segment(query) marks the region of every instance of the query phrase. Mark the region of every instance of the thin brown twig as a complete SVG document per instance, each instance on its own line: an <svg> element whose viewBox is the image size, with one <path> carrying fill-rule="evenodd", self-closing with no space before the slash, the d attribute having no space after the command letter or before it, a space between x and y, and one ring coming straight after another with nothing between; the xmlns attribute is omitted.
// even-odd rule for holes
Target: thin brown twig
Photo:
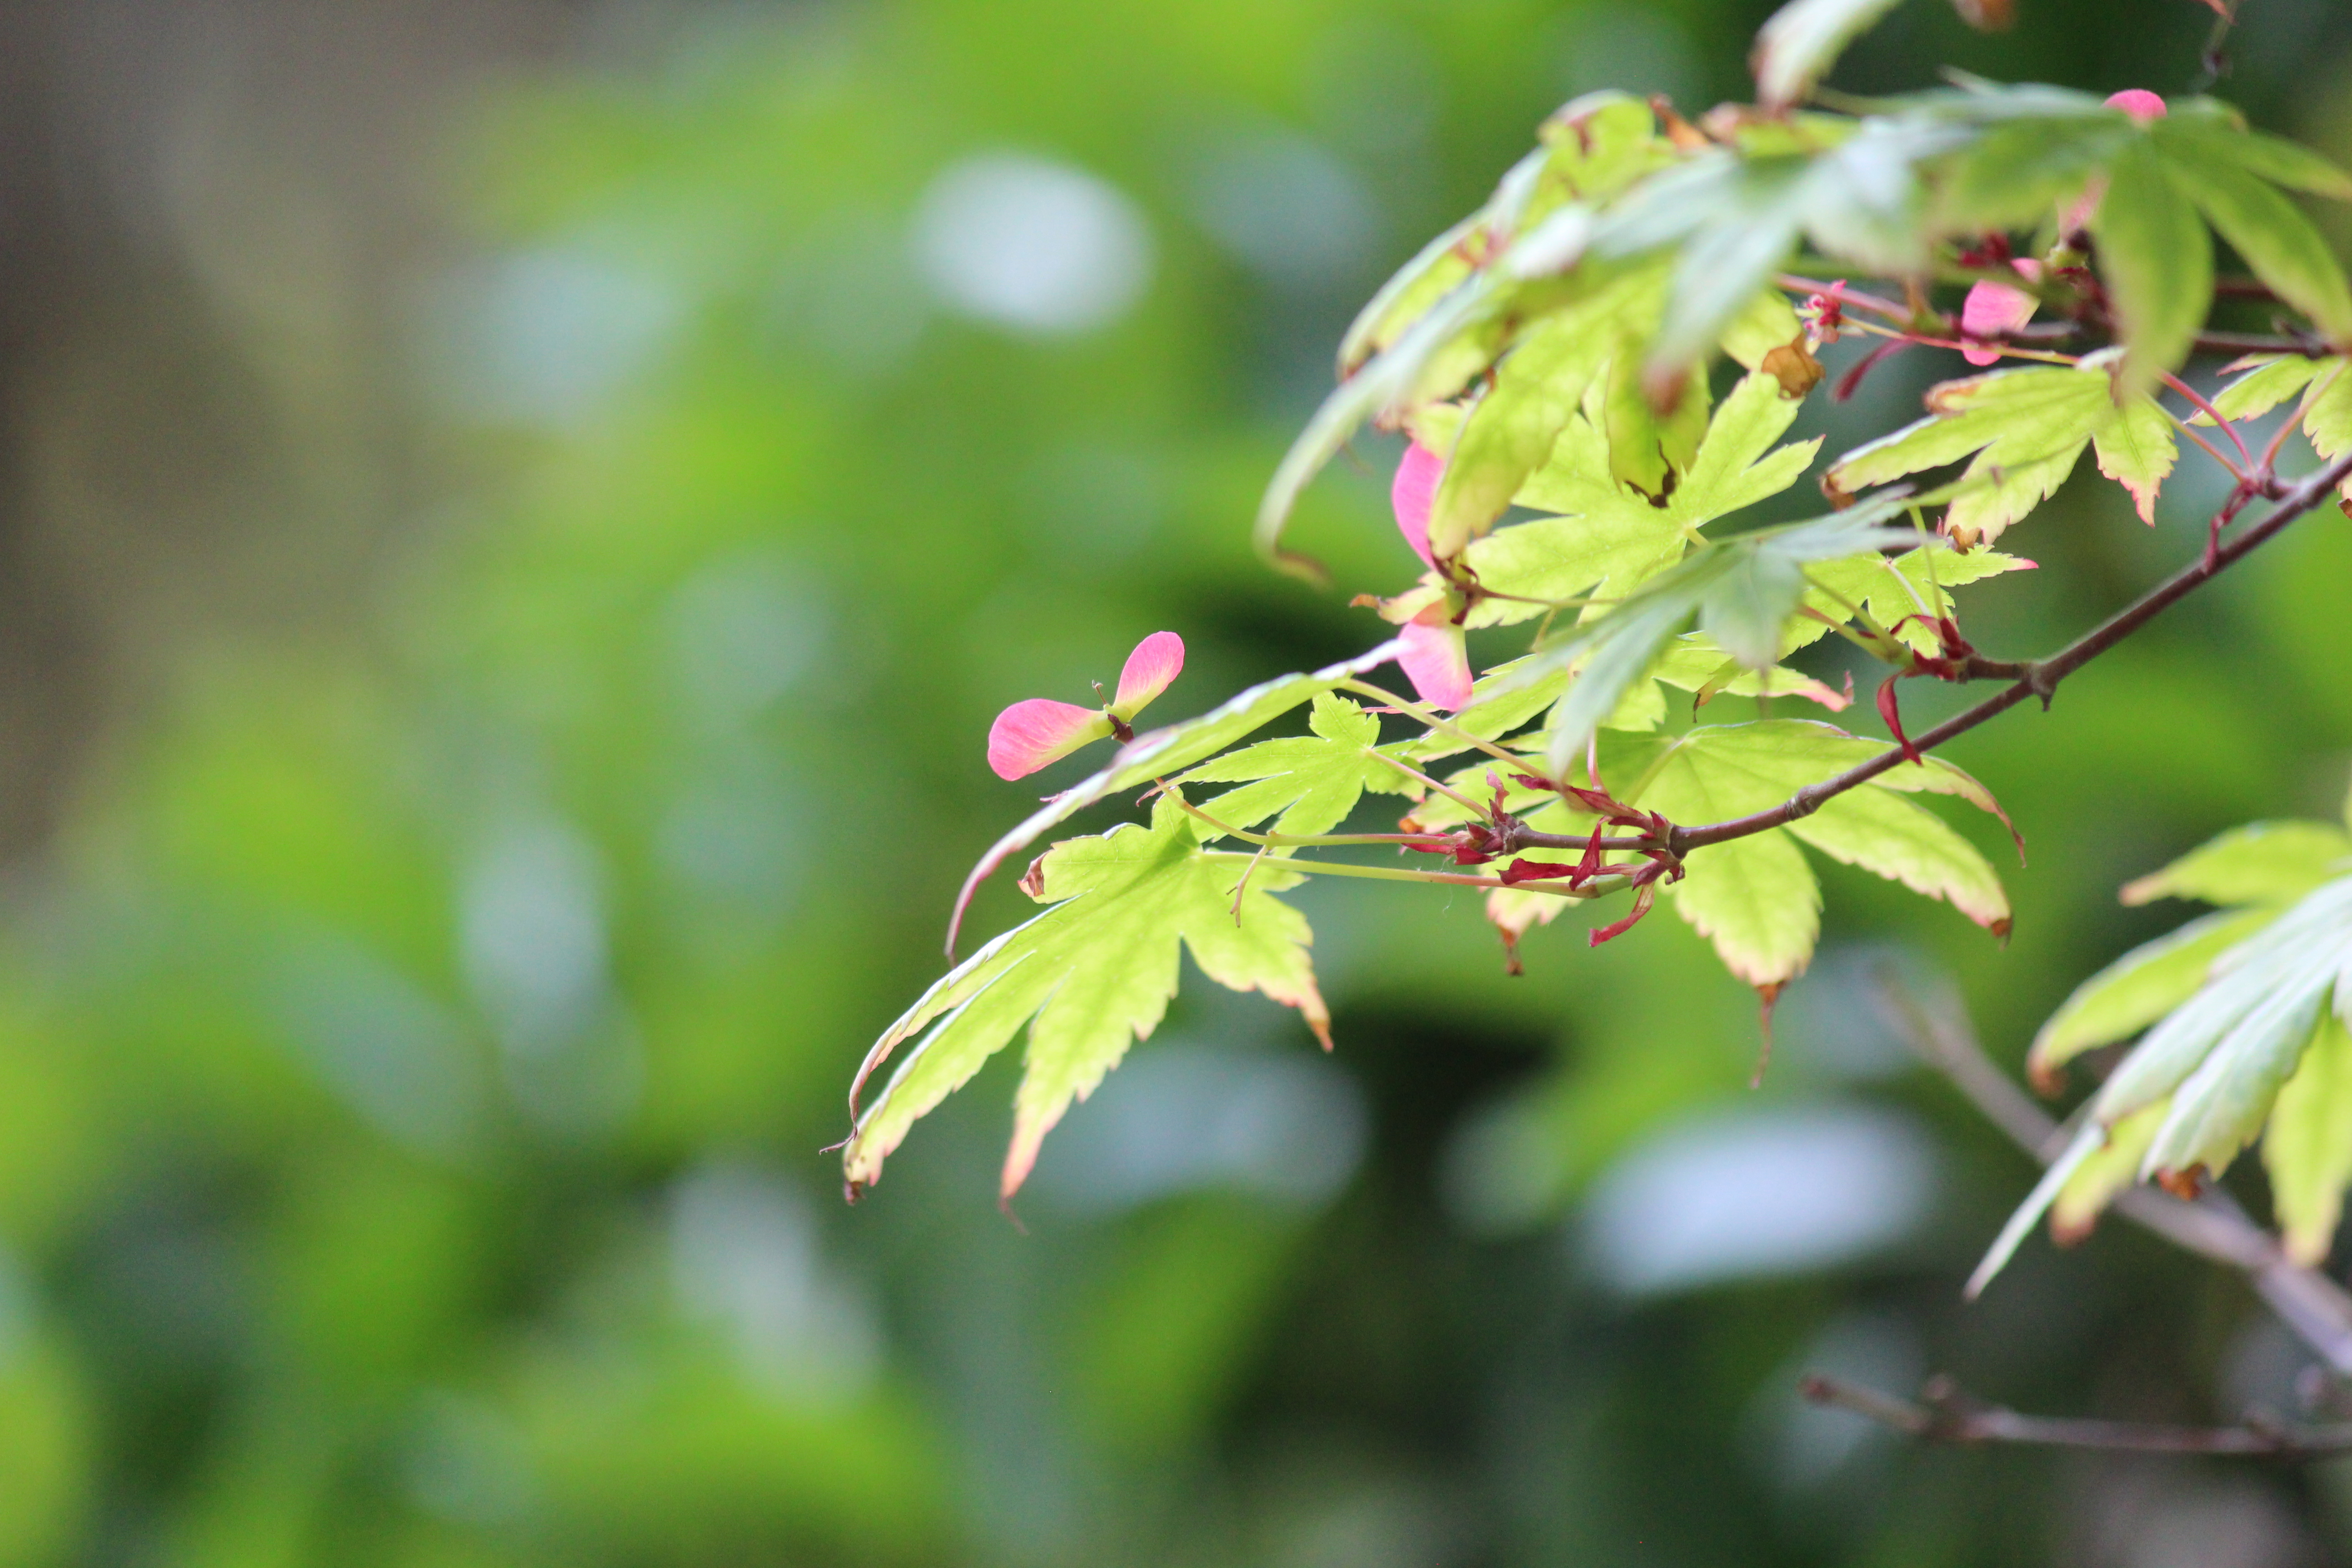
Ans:
<svg viewBox="0 0 2352 1568"><path fill-rule="evenodd" d="M2352 1450L2352 1425L2289 1426L2252 1416L2232 1426L2189 1426L2030 1415L1969 1399L1948 1378L1931 1379L1919 1404L1817 1373L1801 1381L1800 1394L1811 1404L1850 1410L1922 1441L1958 1445L1994 1443L2053 1446L2108 1451L2256 1457L2292 1459L2330 1457Z"/></svg>
<svg viewBox="0 0 2352 1568"><path fill-rule="evenodd" d="M2273 1237L2252 1221L2226 1194L2214 1188L2188 1202L2153 1188L2132 1187L2119 1194L2113 1206L2124 1218L2188 1251L2242 1271L2282 1321L2341 1374L2352 1375L2352 1297L2327 1277L2289 1260ZM2059 1155L2068 1132L1991 1061L1955 1001L1930 1008L1890 970L1878 975L1879 994L1895 1026L1917 1056L1940 1072L2004 1134L2043 1166Z"/></svg>
<svg viewBox="0 0 2352 1568"><path fill-rule="evenodd" d="M2216 546L2054 655L2019 667L2014 685L1913 738L1913 749L1921 754L1963 734L2030 698L2040 698L2046 708L2060 681L2130 636L2171 605L2264 543L2321 501L2352 472L2352 452L2348 452L2290 487L2281 489L2273 479L2260 490L2278 502L2272 512L2225 545ZM1798 792L1777 807L1714 824L1673 828L1669 847L1677 855L1786 825L1811 814L1828 800L1879 776L1906 760L1904 747L1891 746L1875 758Z"/></svg>

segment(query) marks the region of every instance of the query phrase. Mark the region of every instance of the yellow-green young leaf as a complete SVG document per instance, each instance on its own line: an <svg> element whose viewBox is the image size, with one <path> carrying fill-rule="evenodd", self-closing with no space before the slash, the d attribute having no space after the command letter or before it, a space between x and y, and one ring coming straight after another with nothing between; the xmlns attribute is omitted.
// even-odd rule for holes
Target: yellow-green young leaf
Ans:
<svg viewBox="0 0 2352 1568"><path fill-rule="evenodd" d="M1642 335L1628 332L1622 337L1606 382L1600 386L1601 420L1607 433L1611 470L1616 479L1653 501L1664 500L1692 463L1708 426L1709 393L1705 377L1690 377L1672 407L1663 412L1654 406L1643 378L1639 352Z"/></svg>
<svg viewBox="0 0 2352 1568"><path fill-rule="evenodd" d="M2263 1136L2263 1161L2273 1191L2273 1205L2290 1258L2307 1268L2325 1263L2341 1216L2345 1189L2352 1181L2352 1034L2333 1012L2324 1014L2298 1068L2280 1089Z"/></svg>
<svg viewBox="0 0 2352 1568"><path fill-rule="evenodd" d="M1202 858L1192 819L1171 800L1157 803L1150 827L1125 824L1107 835L1057 843L1033 868L1024 886L1053 908L992 942L930 989L874 1047L858 1076L861 1084L904 1043L920 1033L879 1096L860 1116L845 1152L845 1174L854 1189L871 1184L915 1121L963 1084L1026 1023L1030 1042L1002 1185L1008 1197L1024 1180L1045 1133L1159 1023L1177 986L1180 944L1209 977L1236 991L1256 990L1300 1011L1320 1036L1328 1017L1313 979L1305 919L1270 895L1295 885L1301 875L1276 859L1258 866L1236 902L1237 866Z"/></svg>
<svg viewBox="0 0 2352 1568"><path fill-rule="evenodd" d="M2092 428L2095 458L2101 474L2119 483L2132 498L2136 512L2143 522L2154 524L2154 507L2163 480L2174 470L2178 442L2170 421L2152 398L2130 398Z"/></svg>
<svg viewBox="0 0 2352 1568"><path fill-rule="evenodd" d="M1818 439L1774 448L1801 405L1781 395L1776 377L1760 372L1742 379L1716 410L1697 449L1663 507L1618 482L1610 470L1608 443L1598 426L1580 413L1566 421L1546 462L1515 497L1520 506L1559 514L1507 527L1471 545L1466 560L1486 589L1518 597L1481 599L1467 621L1471 626L1512 624L1543 615L1547 604L1588 595L1615 600L1682 558L1692 531L1785 490L1800 478L1820 447Z"/></svg>
<svg viewBox="0 0 2352 1568"><path fill-rule="evenodd" d="M1912 535L1882 525L1895 501L1879 500L1834 516L1782 528L1758 530L1701 550L1559 640L1544 646L1515 673L1515 680L1532 682L1563 668L1578 671L1550 718L1550 755L1556 774L1571 766L1596 728L1606 722L1632 686L1649 672L1670 642L1696 616L1702 630L1728 654L1759 671L1772 667L1807 585L1801 571L1811 563L1908 542Z"/></svg>
<svg viewBox="0 0 2352 1568"><path fill-rule="evenodd" d="M2165 1100L2133 1114L2105 1131L2105 1142L2084 1159L2061 1185L2051 1206L2049 1220L2053 1239L2061 1247L2077 1245L2090 1235L2099 1216L2119 1194L2136 1183L2145 1155L2170 1106Z"/></svg>
<svg viewBox="0 0 2352 1568"><path fill-rule="evenodd" d="M2172 180L2187 192L2214 227L2283 301L2304 313L2331 343L2352 342L2352 296L2342 268L2312 223L2289 201L2201 136L2170 139L2159 125L2154 132Z"/></svg>
<svg viewBox="0 0 2352 1568"><path fill-rule="evenodd" d="M2232 423L2259 416L2305 388L2323 368L2331 368L2346 363L2338 358L2317 359L2297 354L2256 354L2241 359L2229 367L2238 377L2211 399L2215 411ZM2190 417L2191 425L2211 426L2213 418L2200 410Z"/></svg>
<svg viewBox="0 0 2352 1568"><path fill-rule="evenodd" d="M2027 1058L2027 1074L2048 1092L2056 1090L2058 1068L2082 1053L2131 1037L2173 1011L2202 988L2216 958L2278 916L2273 908L2212 913L2130 951L2079 985L2038 1033Z"/></svg>
<svg viewBox="0 0 2352 1568"><path fill-rule="evenodd" d="M2089 224L2097 244L2097 266L2108 289L2126 353L2116 378L2118 397L2126 399L2147 394L2162 374L2178 366L2185 358L2210 304L2213 266L2210 238L2197 211L2175 183L2153 144L2143 135L2126 142L2107 166L2107 188Z"/></svg>
<svg viewBox="0 0 2352 1568"><path fill-rule="evenodd" d="M1818 942L1822 900L1817 879L1799 847L1780 830L1772 830L1697 851L1687 860L1684 878L1668 888L1678 914L1711 942L1722 962L1738 978L1759 987L1780 985L1803 973Z"/></svg>
<svg viewBox="0 0 2352 1568"><path fill-rule="evenodd" d="M1310 718L1311 735L1265 741L1215 759L1184 774L1179 784L1240 783L1244 786L1204 801L1200 810L1229 826L1246 829L1279 812L1271 832L1287 837L1326 834L1349 816L1364 790L1397 795L1418 795L1420 786L1379 756L1380 720L1348 699L1328 692L1316 697ZM1215 829L1203 823L1199 829L1204 838L1218 837Z"/></svg>
<svg viewBox="0 0 2352 1568"><path fill-rule="evenodd" d="M1760 672L1740 666L1703 634L1693 632L1669 640L1643 678L1636 682L1602 726L1606 729L1651 729L1664 717L1664 699L1654 690L1660 684L1696 694L1700 707L1717 694L1798 696L1836 710L1845 707L1844 698L1802 672L1780 665ZM1474 687L1472 703L1454 716L1449 731L1433 731L1400 745L1396 753L1409 762L1442 758L1471 749L1453 730L1492 741L1517 730L1559 700L1571 672L1561 669L1527 685L1513 685L1522 659L1492 668ZM1634 708L1648 716L1641 722L1629 721ZM1529 767L1541 769L1541 760L1530 757Z"/></svg>
<svg viewBox="0 0 2352 1568"><path fill-rule="evenodd" d="M1996 872L1981 854L1939 818L1895 794L1867 785L1828 799L1817 811L1790 825L1789 831L1801 841L1843 863L1857 866L1933 899L1946 900L1974 922L2004 936L2011 924L2011 906Z"/></svg>
<svg viewBox="0 0 2352 1568"><path fill-rule="evenodd" d="M1953 536L1964 542L1990 541L2030 512L2063 483L2087 443L2099 439L2101 468L2130 488L2143 517L2150 516L2156 490L2173 465L2174 439L2160 410L2145 396L2116 405L2111 354L2092 355L2078 366L1998 371L1940 384L1927 394L1927 417L1845 454L1832 467L1822 482L1833 493L1847 493L1973 457L1961 478L1919 499L1924 502L1949 500L1945 523Z"/></svg>
<svg viewBox="0 0 2352 1568"><path fill-rule="evenodd" d="M1007 859L1080 810L1200 763L1318 695L1395 657L1396 646L1391 642L1313 673L1282 676L1245 689L1204 715L1140 734L1115 753L1107 768L1053 798L995 842L967 876L951 916L949 941L950 954L964 911L980 884Z"/></svg>
<svg viewBox="0 0 2352 1568"><path fill-rule="evenodd" d="M1558 313L1533 330L1499 363L1492 389L1474 405L1448 458L1429 518L1429 547L1441 560L1455 557L1471 540L1486 532L1528 479L1549 458L1563 427L1624 337L1623 322L1640 319L1643 332L1657 310L1662 277L1654 269L1622 280L1575 308Z"/></svg>
<svg viewBox="0 0 2352 1568"><path fill-rule="evenodd" d="M1961 553L1936 537L1924 547L1897 555L1869 553L1808 566L1805 605L1840 623L1850 618L1850 606L1859 605L1880 627L1894 628L1896 637L1916 650L1932 654L1939 650L1940 640L1935 626L1914 617L1937 617L1956 613L1950 589L2005 574L2033 569L2034 563L1984 546ZM1804 616L1789 623L1782 655L1821 640L1832 630L1828 621Z"/></svg>
<svg viewBox="0 0 2352 1568"><path fill-rule="evenodd" d="M2298 821L2253 823L2230 830L2159 870L2128 883L2121 889L2121 902L2134 907L2162 898L2193 899L2222 906L2300 898L2346 868L2341 864L2352 856L2352 836L2331 824Z"/></svg>
<svg viewBox="0 0 2352 1568"><path fill-rule="evenodd" d="M2323 459L2331 459L2352 448L2352 361L2339 355L2314 359L2297 355L2256 355L2239 361L2232 368L2245 372L2213 400L2218 412L2233 422L2260 416L2299 390L2303 395L2297 416L2305 435ZM2201 412L2191 423L2211 423ZM2352 500L2352 479L2342 489Z"/></svg>
<svg viewBox="0 0 2352 1568"><path fill-rule="evenodd" d="M2306 394L2302 412L2302 426L2305 435L2322 459L2331 460L2352 449L2352 368L2347 368L2347 362L2338 358L2323 374L2315 377Z"/></svg>
<svg viewBox="0 0 2352 1568"><path fill-rule="evenodd" d="M1897 791L1930 790L1977 798L1982 790L1965 775L1906 763L1871 784L1834 798L1800 823L1693 851L1673 892L1679 912L1712 942L1732 973L1756 985L1778 984L1802 972L1819 934L1819 886L1790 835L1801 837L1832 857L1951 901L1984 924L2006 921L2009 905L1984 859L1939 820L1898 798ZM1727 819L1775 805L1795 792L1885 750L1827 725L1805 721L1771 720L1737 725L1702 727L1654 743L1655 750L1629 783L1623 773L1641 753L1638 747L1621 747L1609 763L1609 781L1627 793L1626 798L1686 826Z"/></svg>
<svg viewBox="0 0 2352 1568"><path fill-rule="evenodd" d="M1518 623L1546 614L1550 605L1591 595L1614 599L1679 560L1688 542L1673 516L1618 484L1609 471L1605 437L1580 413L1566 421L1545 468L1520 494L1520 503L1563 514L1506 526L1470 544L1465 559L1481 584L1502 597L1479 598L1466 621L1471 627Z"/></svg>
<svg viewBox="0 0 2352 1568"><path fill-rule="evenodd" d="M2232 1107L2191 1101L2182 1085L2233 1047L2252 1052L2270 1042L2279 1021L2277 1008L2299 1006L2329 983L2352 936L2352 877L2322 886L2214 960L2205 986L2149 1030L2108 1075L2092 1103L2093 1115L2107 1125L2179 1089L2173 1117ZM2251 1056L2242 1064L2256 1069L2264 1064ZM2169 1157L2168 1144L2154 1153Z"/></svg>
<svg viewBox="0 0 2352 1568"><path fill-rule="evenodd" d="M1749 61L1757 82L1759 105L1778 110L1802 100L1853 37L1877 22L1898 0L1793 0L1773 14L1759 32Z"/></svg>
<svg viewBox="0 0 2352 1568"><path fill-rule="evenodd" d="M2234 1025L2174 1092L2172 1106L2143 1161L2147 1174L2199 1172L2218 1176L2259 1133L2283 1085L2295 1070L2320 1022L2335 982L2337 956L2284 970L2272 988Z"/></svg>

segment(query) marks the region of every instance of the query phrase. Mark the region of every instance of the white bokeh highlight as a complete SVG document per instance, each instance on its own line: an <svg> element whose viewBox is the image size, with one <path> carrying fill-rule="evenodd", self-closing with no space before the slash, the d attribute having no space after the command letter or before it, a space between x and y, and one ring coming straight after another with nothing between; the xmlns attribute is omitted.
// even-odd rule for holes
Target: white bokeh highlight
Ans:
<svg viewBox="0 0 2352 1568"><path fill-rule="evenodd" d="M1878 1251L1909 1234L1926 1215L1934 1192L1935 1166L1931 1145L1914 1121L1890 1110L1820 1104L1793 1109L1741 1110L1703 1115L1670 1127L1622 1157L1597 1183L1585 1206L1580 1243L1588 1267L1622 1294L1649 1296L1738 1279L1786 1276L1840 1265Z"/></svg>
<svg viewBox="0 0 2352 1568"><path fill-rule="evenodd" d="M1024 333L1050 336L1074 334L1109 325L1132 309L1150 281L1153 258L1150 233L1139 208L1116 186L1073 165L1029 154L1002 152L975 154L951 164L935 178L918 204L911 239L917 267L942 305L961 314Z"/></svg>

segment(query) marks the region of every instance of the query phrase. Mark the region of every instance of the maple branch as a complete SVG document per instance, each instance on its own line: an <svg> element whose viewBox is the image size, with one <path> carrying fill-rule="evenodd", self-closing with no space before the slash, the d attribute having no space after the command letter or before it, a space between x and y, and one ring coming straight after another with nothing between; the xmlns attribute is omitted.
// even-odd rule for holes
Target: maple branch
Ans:
<svg viewBox="0 0 2352 1568"><path fill-rule="evenodd" d="M2118 1194L2112 1208L2123 1217L2190 1253L2242 1271L2279 1320L2340 1373L2352 1374L2352 1297L2327 1277L2288 1259L2274 1237L2250 1219L2226 1194L2210 1187L2194 1200L2183 1200L2151 1187L2134 1186ZM1991 1061L1955 1001L1929 1009L1906 986L1889 965L1877 977L1878 993L1893 1025L1916 1055L1941 1073L2007 1137L2045 1167L2061 1152L2069 1133Z"/></svg>
<svg viewBox="0 0 2352 1568"><path fill-rule="evenodd" d="M1801 1379L1799 1391L1809 1403L1849 1410L1923 1441L1958 1445L1995 1443L2053 1446L2105 1451L2267 1457L2284 1459L2326 1457L2352 1450L2352 1424L2294 1427L2253 1416L2234 1426L2188 1426L2026 1415L2002 1406L1982 1405L1968 1397L1947 1377L1930 1379L1918 1404L1817 1373Z"/></svg>
<svg viewBox="0 0 2352 1568"><path fill-rule="evenodd" d="M2046 708L2060 681L2137 631L2174 604L2267 542L2316 505L2352 472L2352 452L2347 452L2290 487L2268 479L2256 492L2277 501L2272 512L2226 544L2219 544L2057 653L2041 660L2016 665L1987 660L1973 665L1979 673L2014 678L2013 685L1913 738L1914 749L1922 754L1979 726L2028 699L2039 697ZM1845 772L1799 791L1781 805L1741 817L1697 826L1675 826L1667 847L1676 855L1780 826L1811 814L1827 801L1883 774L1906 761L1905 748L1892 745L1886 752ZM2234 500L2216 519L2217 528L2242 500Z"/></svg>

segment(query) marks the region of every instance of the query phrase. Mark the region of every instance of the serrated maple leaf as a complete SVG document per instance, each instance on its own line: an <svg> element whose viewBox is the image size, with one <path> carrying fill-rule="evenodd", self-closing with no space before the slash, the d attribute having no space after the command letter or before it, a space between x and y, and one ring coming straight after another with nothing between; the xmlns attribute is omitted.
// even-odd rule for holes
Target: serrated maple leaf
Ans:
<svg viewBox="0 0 2352 1568"><path fill-rule="evenodd" d="M1480 600L1468 616L1472 626L1514 624L1545 613L1545 603L1586 595L1616 599L1681 560L1706 525L1787 490L1806 469L1820 447L1820 438L1776 447L1801 405L1785 396L1775 375L1760 372L1744 377L1716 411L1689 466L1662 504L1613 477L1603 433L1580 414L1565 422L1545 465L1531 476L1515 498L1520 505L1553 515L1507 527L1470 546L1465 560L1482 586L1499 595Z"/></svg>
<svg viewBox="0 0 2352 1568"><path fill-rule="evenodd" d="M1236 898L1239 868L1201 856L1198 824L1171 799L1156 804L1150 826L1124 825L1103 836L1063 841L1042 857L1024 889L1054 907L993 941L931 987L871 1048L856 1078L860 1087L908 1041L921 1037L902 1057L882 1093L859 1114L843 1158L851 1192L869 1186L914 1122L963 1084L1026 1024L1030 1040L1001 1186L1007 1200L1026 1178L1045 1134L1160 1022L1177 987L1181 947L1210 978L1236 991L1256 990L1299 1011L1328 1047L1328 1013L1317 989L1308 953L1311 934L1302 915L1271 896L1302 879L1277 858L1255 868Z"/></svg>
<svg viewBox="0 0 2352 1568"><path fill-rule="evenodd" d="M2259 1134L2291 1255L2308 1265L2323 1258L2333 1239L2352 1162L2336 1118L2352 1109L2352 1044L2342 1037L2352 1006L2352 834L2336 824L2284 821L2236 828L2124 889L2127 903L2183 896L2226 906L2126 954L2081 985L2037 1035L2027 1071L2044 1089L2057 1088L2059 1068L2083 1052L2147 1031L2101 1085L2081 1131L2004 1226L1969 1282L1974 1294L1995 1277L2046 1209L2062 1238L2084 1231L2102 1205L2134 1179L2219 1175Z"/></svg>
<svg viewBox="0 0 2352 1568"><path fill-rule="evenodd" d="M1946 501L1945 531L1962 545L1991 541L2034 509L2064 481L2085 447L2095 447L2100 471L2126 486L2143 521L2152 522L2155 500L2177 457L2170 421L2150 396L2116 402L2110 353L2089 356L2078 366L2007 370L1941 384L1928 392L1927 417L1842 456L1823 478L1823 489L1834 498L1969 458L1969 467L1957 480L1916 498L1922 505Z"/></svg>
<svg viewBox="0 0 2352 1568"><path fill-rule="evenodd" d="M1820 888L1799 844L1952 904L1971 920L1997 932L2006 930L2011 909L1996 872L1977 850L1939 818L1902 797L1921 792L1955 795L1992 813L1999 809L1977 780L1932 757L1924 763L1904 763L1867 784L1825 800L1816 811L1786 826L1694 851L1667 891L1681 916L1712 942L1727 967L1753 986L1777 986L1804 971L1819 934ZM1769 720L1746 724L1700 727L1673 738L1622 738L1603 757L1609 781L1628 802L1685 825L1724 820L1776 805L1801 789L1884 752L1886 747L1816 721Z"/></svg>
<svg viewBox="0 0 2352 1568"><path fill-rule="evenodd" d="M1220 757L1182 775L1178 785L1238 782L1243 786L1208 799L1201 808L1207 816L1232 827L1247 828L1279 814L1271 831L1277 835L1304 837L1327 833L1347 818L1364 791L1417 796L1422 787L1396 767L1380 759L1380 720L1347 698L1327 693L1317 696L1309 718L1310 735L1265 740ZM1216 829L1203 826L1204 836L1213 836Z"/></svg>

